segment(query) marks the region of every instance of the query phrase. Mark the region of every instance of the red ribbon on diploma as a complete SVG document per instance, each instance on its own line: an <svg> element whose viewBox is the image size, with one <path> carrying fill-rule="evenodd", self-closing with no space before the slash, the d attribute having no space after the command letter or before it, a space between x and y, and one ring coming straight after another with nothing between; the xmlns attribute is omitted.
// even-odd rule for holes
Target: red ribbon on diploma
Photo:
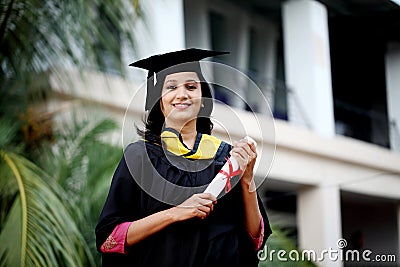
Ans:
<svg viewBox="0 0 400 267"><path fill-rule="evenodd" d="M243 172L239 169L235 171L233 171L233 166L231 161L230 158L226 158L227 161L229 165L229 173L221 169L219 172L220 173L224 175L226 177L223 179L227 179L225 187L225 193L228 193L231 189L231 181L232 177L233 177L242 173Z"/></svg>

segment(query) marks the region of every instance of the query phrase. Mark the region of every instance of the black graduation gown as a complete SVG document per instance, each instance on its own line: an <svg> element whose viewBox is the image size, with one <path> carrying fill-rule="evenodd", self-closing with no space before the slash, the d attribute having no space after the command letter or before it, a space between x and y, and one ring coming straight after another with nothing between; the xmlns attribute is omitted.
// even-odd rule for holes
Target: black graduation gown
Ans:
<svg viewBox="0 0 400 267"><path fill-rule="evenodd" d="M142 141L138 141L128 146L115 172L107 199L96 227L96 242L98 250L117 225L124 222L137 220L162 210L172 207L174 203L180 204L194 193L203 192L206 186L218 172L225 162L231 148L229 144L222 142L214 158L202 168L196 172L184 171L185 167L191 169L190 164L197 164L205 160L193 160L175 164L173 157L179 158L169 152L164 150L158 145ZM257 252L244 224L243 204L240 185L233 186L229 193L218 199L214 209L206 219L193 218L189 220L172 224L151 236L128 248L127 254L111 253L102 253L102 266L163 266L167 267L214 266L258 266ZM264 244L271 232L266 212L260 199L258 198L260 208L264 223ZM168 189L171 184L167 181L180 185L193 187L193 190L187 190L181 194L173 188Z"/></svg>

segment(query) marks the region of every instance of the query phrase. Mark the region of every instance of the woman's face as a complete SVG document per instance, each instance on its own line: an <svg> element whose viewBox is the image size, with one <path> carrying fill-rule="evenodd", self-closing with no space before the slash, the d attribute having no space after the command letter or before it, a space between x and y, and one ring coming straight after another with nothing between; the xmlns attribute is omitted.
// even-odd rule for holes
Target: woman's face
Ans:
<svg viewBox="0 0 400 267"><path fill-rule="evenodd" d="M160 105L168 127L168 122L169 122L175 125L185 126L187 123L196 119L200 110L202 102L202 96L201 85L197 73L193 72L180 72L167 75L164 81L161 96Z"/></svg>

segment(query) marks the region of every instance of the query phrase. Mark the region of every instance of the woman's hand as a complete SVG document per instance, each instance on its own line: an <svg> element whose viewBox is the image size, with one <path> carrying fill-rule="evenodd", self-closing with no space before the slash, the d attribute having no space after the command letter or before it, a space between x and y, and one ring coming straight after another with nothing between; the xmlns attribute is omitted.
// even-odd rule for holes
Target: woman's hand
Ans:
<svg viewBox="0 0 400 267"><path fill-rule="evenodd" d="M215 204L217 203L217 199L213 195L209 193L198 193L200 194L195 194L189 198L181 204L171 209L172 214L175 221L181 221L197 217L201 219L205 219L210 213L213 209Z"/></svg>
<svg viewBox="0 0 400 267"><path fill-rule="evenodd" d="M234 142L234 147L231 151L231 155L237 160L240 167L243 172L240 182L241 184L244 207L245 220L245 224L247 229L251 236L258 236L261 230L260 222L262 218L258 204L258 201L256 191L256 186L253 177L254 175L253 170L257 157L256 149L255 144L244 139L243 139L238 142Z"/></svg>
<svg viewBox="0 0 400 267"><path fill-rule="evenodd" d="M255 145L244 139L239 140L241 141L234 142L234 146L230 153L238 162L239 166L242 171L241 184L251 191L255 190L255 185L253 179L254 174L253 171L257 156Z"/></svg>

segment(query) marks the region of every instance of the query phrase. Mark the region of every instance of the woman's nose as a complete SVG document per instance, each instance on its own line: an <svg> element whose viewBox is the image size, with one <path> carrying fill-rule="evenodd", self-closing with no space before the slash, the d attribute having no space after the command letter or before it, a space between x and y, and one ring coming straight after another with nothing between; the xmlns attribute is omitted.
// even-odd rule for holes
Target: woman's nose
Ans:
<svg viewBox="0 0 400 267"><path fill-rule="evenodd" d="M176 98L181 99L187 99L188 97L186 88L184 84L181 85L180 84L176 90Z"/></svg>

